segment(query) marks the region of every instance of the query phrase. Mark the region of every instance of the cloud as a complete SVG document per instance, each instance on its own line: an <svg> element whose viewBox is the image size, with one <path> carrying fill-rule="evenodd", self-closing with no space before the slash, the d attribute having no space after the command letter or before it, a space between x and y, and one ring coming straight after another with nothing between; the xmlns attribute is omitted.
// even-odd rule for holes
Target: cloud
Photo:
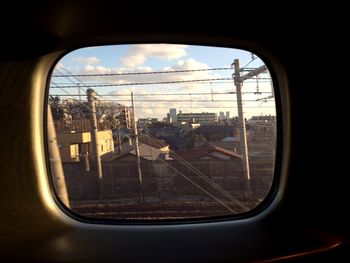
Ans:
<svg viewBox="0 0 350 263"><path fill-rule="evenodd" d="M204 79L217 78L221 76L216 73L211 71L191 71L187 72L181 72L161 74L118 75L110 76L97 76L85 77L84 80L107 83L106 82L117 84L124 83L146 83L161 82L180 81ZM109 67L87 65L79 71L74 73L79 74L99 74L114 73L118 74L129 73L141 73L157 71L147 66L129 67L107 68ZM199 69L205 69L209 68L207 64L199 62L193 59L186 60L178 60L174 65L160 69L159 71L177 71ZM195 88L190 83L180 84L186 89ZM193 84L197 87L199 85Z"/></svg>
<svg viewBox="0 0 350 263"><path fill-rule="evenodd" d="M163 60L172 60L180 58L187 55L186 48L188 47L185 45L180 45L158 44L157 45L151 44L146 44L144 45L132 45L127 52L127 55L121 59L121 63L128 67L134 67L139 66L144 64L147 59L152 58Z"/></svg>
<svg viewBox="0 0 350 263"><path fill-rule="evenodd" d="M170 108L176 108L185 112L209 112L230 111L232 116L237 115L236 108L236 95L218 94L211 95L211 89L215 92L232 92L235 88L233 83L223 84L217 84L214 80L212 84L200 82L191 83L136 85L129 86L101 87L96 89L100 95L124 95L107 97L105 99L110 99L127 106L131 106L130 91L134 92L135 107L137 118L154 117L161 118L165 117ZM91 76L82 78L86 83L109 84L139 83L166 82L170 81L208 79L226 77L231 78L232 71L190 71L186 72L181 72L165 74L120 75L112 76ZM100 65L86 65L78 69L72 70L72 74L95 74L118 73L149 72L157 71L152 68L147 66L127 67L107 67ZM172 65L160 69L160 71L175 71L199 69L209 69L208 65L192 58L176 60ZM262 112L274 111L272 109L264 109L263 106L270 106L272 103L253 102L247 101L245 111L248 116ZM244 91L256 92L256 83L244 83ZM260 91L270 91L269 83L259 83ZM253 94L244 94L244 99L250 100L254 100L258 97ZM137 96L141 94L154 94L149 96ZM208 93L210 94L199 95L194 93ZM175 95L165 95L163 94L177 94ZM183 93L180 97L179 93Z"/></svg>
<svg viewBox="0 0 350 263"><path fill-rule="evenodd" d="M83 71L84 73L91 74L106 74L111 73L113 72L111 68L106 67L102 66L95 66L97 67L90 65L86 65L85 67L84 65Z"/></svg>
<svg viewBox="0 0 350 263"><path fill-rule="evenodd" d="M90 57L80 57L82 56L74 58L73 59L74 61L84 64L92 65L99 64L101 60L98 58L94 56Z"/></svg>
<svg viewBox="0 0 350 263"><path fill-rule="evenodd" d="M176 95L172 96L168 96L163 94L176 94L186 92L203 92L203 87L206 92L210 92L209 84L194 84L186 83L184 84L171 84L157 85L125 86L117 87L113 88L115 91L108 93L113 95L128 94L133 91L135 95L135 105L138 118L151 117L156 117L161 118L166 117L166 113L173 107L180 108L185 107L187 108L191 106L190 98L191 96L180 96ZM171 74L137 75L125 76L118 80L120 84L122 80L126 83L151 82L171 81L214 78L216 77L213 72L207 71L200 71L198 72L184 72ZM203 68L209 68L206 64L191 59L189 60L179 61L172 66L161 69L170 71L177 70L183 70ZM205 97L197 96L192 96L195 99L210 99L210 96L206 95ZM113 97L114 99L121 98L128 100L131 98L127 96L123 96L121 97ZM136 96L140 94L150 94L150 93L154 94L151 96ZM180 100L178 99L185 100L182 102L173 102L168 100ZM120 102L120 103L130 105L130 102ZM194 108L198 105L193 103ZM151 102L146 100L156 100Z"/></svg>
<svg viewBox="0 0 350 263"><path fill-rule="evenodd" d="M55 69L60 70L58 69L65 68L65 66L61 63L57 63L55 67Z"/></svg>

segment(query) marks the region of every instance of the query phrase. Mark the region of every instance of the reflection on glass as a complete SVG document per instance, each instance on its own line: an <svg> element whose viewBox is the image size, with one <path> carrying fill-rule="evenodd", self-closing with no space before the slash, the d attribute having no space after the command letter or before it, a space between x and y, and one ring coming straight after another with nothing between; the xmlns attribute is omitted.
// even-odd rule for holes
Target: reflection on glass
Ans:
<svg viewBox="0 0 350 263"><path fill-rule="evenodd" d="M49 114L54 120L48 124L49 135L55 131L57 140L50 140L50 152L59 152L60 161L51 161L51 168L56 194L65 193L65 203L76 213L93 218L153 220L196 218L240 214L255 208L266 196L271 186L274 172L276 129L276 119L275 102L272 84L268 70L261 59L247 51L223 48L164 44L141 44L98 47L79 49L65 56L56 66L51 77L49 95Z"/></svg>

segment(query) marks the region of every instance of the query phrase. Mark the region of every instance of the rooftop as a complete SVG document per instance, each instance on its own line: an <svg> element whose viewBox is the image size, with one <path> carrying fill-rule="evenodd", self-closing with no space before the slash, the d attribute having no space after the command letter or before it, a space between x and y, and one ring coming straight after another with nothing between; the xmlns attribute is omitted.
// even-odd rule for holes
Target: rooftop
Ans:
<svg viewBox="0 0 350 263"><path fill-rule="evenodd" d="M204 157L207 157L215 159L235 159L239 158L240 159L242 158L240 154L234 152L211 144L206 142L202 145L197 147L185 150L180 151L176 152L184 159L188 161L190 161L200 159Z"/></svg>

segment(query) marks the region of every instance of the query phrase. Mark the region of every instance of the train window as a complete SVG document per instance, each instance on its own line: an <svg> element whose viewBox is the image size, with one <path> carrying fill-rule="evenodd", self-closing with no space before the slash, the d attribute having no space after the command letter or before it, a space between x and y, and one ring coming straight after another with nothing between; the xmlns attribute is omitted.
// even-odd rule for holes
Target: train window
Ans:
<svg viewBox="0 0 350 263"><path fill-rule="evenodd" d="M92 47L75 50L62 58L53 69L49 84L47 120L48 151L50 156L50 168L54 191L61 201L75 214L87 218L113 219L137 221L193 219L242 215L257 207L269 193L273 182L276 154L276 106L273 84L268 68L258 56L245 50L217 47L165 44L138 44Z"/></svg>

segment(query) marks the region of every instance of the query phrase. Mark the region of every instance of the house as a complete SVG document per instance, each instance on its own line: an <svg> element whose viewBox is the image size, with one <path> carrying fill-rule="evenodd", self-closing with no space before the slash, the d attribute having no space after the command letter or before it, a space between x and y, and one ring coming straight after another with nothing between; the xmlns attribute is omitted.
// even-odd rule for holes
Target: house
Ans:
<svg viewBox="0 0 350 263"><path fill-rule="evenodd" d="M239 160L242 158L241 155L235 152L216 146L207 142L204 142L203 144L197 147L185 150L178 151L177 154L182 158L187 161L204 160Z"/></svg>
<svg viewBox="0 0 350 263"><path fill-rule="evenodd" d="M168 157L169 151L169 144L166 143L148 134L142 134L138 136L140 158L144 160L150 161L154 161L160 158L165 159ZM130 161L135 160L136 154L135 146L135 141L136 140L132 139L132 144L126 143L122 145L122 149L123 149L121 153L113 157L110 161L118 160L119 161Z"/></svg>
<svg viewBox="0 0 350 263"><path fill-rule="evenodd" d="M79 162L81 158L87 156L91 159L92 146L91 139L91 132L66 132L64 133L57 133L57 137L58 145L60 152L62 162ZM97 137L98 135L99 155L105 158L110 155L114 154L114 146L112 134L112 130L105 130L103 131L98 131Z"/></svg>

